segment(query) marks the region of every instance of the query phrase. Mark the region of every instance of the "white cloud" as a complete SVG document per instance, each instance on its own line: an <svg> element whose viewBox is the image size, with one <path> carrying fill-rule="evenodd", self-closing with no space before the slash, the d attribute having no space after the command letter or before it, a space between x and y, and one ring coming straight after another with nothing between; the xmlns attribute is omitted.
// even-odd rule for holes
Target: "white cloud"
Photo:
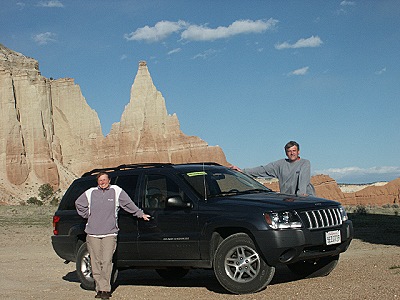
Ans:
<svg viewBox="0 0 400 300"><path fill-rule="evenodd" d="M64 7L64 6L61 1L57 0L52 0L50 1L40 1L37 5L37 6L44 7L51 7L49 8L57 7L61 8Z"/></svg>
<svg viewBox="0 0 400 300"><path fill-rule="evenodd" d="M179 48L175 48L177 49L174 49L168 52L168 55L174 54L179 52L183 49Z"/></svg>
<svg viewBox="0 0 400 300"><path fill-rule="evenodd" d="M177 33L182 31L181 36L181 40L196 41L209 41L226 38L240 34L261 33L265 31L274 29L278 21L272 18L268 20L239 20L234 22L230 25L228 27L220 26L216 28L210 28L205 25L192 25L185 21L180 20L177 22L165 21L161 21L157 23L152 27L146 25L146 26L137 29L133 32L124 35L124 38L129 41L134 40L144 40L150 42L156 42L165 39L172 34Z"/></svg>
<svg viewBox="0 0 400 300"><path fill-rule="evenodd" d="M347 9L351 9L349 8L356 5L356 2L354 1L345 0L340 2L340 6L341 6L336 12L337 15L343 15L348 13Z"/></svg>
<svg viewBox="0 0 400 300"><path fill-rule="evenodd" d="M213 49L209 49L205 51L194 56L192 59L203 58L201 59L206 59L217 54L219 51Z"/></svg>
<svg viewBox="0 0 400 300"><path fill-rule="evenodd" d="M293 71L288 74L290 75L303 75L307 74L307 73L309 69L308 65L307 67L304 67Z"/></svg>
<svg viewBox="0 0 400 300"><path fill-rule="evenodd" d="M318 174L324 174L328 175L333 178L337 181L341 183L369 183L379 181L389 181L394 179L400 176L400 167L394 166L385 166L381 167L377 167L365 168L355 167L337 168L333 168L322 170L318 170L313 173Z"/></svg>
<svg viewBox="0 0 400 300"><path fill-rule="evenodd" d="M22 9L21 10L25 8L25 3L21 2L17 2L16 5L20 8L18 9Z"/></svg>
<svg viewBox="0 0 400 300"><path fill-rule="evenodd" d="M124 60L128 58L129 57L125 54L124 54L120 56L120 60Z"/></svg>
<svg viewBox="0 0 400 300"><path fill-rule="evenodd" d="M156 42L162 40L166 38L170 35L174 33L178 32L187 26L187 22L179 20L178 22L162 21L156 23L154 27L145 26L141 28L139 28L135 31L129 34L124 34L124 38L129 41L134 40L144 40L148 42Z"/></svg>
<svg viewBox="0 0 400 300"><path fill-rule="evenodd" d="M220 39L228 38L239 34L260 33L275 28L278 21L272 18L266 21L262 20L251 21L253 20L239 20L234 22L230 25L228 27L222 26L215 28L210 28L204 25L190 25L187 29L182 32L181 37L182 39L194 41L210 41Z"/></svg>
<svg viewBox="0 0 400 300"><path fill-rule="evenodd" d="M385 71L386 73L386 67L384 67L384 68L380 70L375 72L376 75L380 75L384 73Z"/></svg>
<svg viewBox="0 0 400 300"><path fill-rule="evenodd" d="M56 40L56 34L54 33L48 32L44 32L46 33L41 33L33 36L33 39L37 44L42 45L48 44L50 42L55 42Z"/></svg>
<svg viewBox="0 0 400 300"><path fill-rule="evenodd" d="M318 47L323 44L322 40L317 36L312 36L309 38L303 39L303 38L298 40L297 42L293 44L289 44L288 42L284 42L280 44L276 44L275 47L275 48L279 50L291 48L295 49L297 48L314 47Z"/></svg>
<svg viewBox="0 0 400 300"><path fill-rule="evenodd" d="M356 4L355 1L343 1L339 4L342 6L354 6Z"/></svg>

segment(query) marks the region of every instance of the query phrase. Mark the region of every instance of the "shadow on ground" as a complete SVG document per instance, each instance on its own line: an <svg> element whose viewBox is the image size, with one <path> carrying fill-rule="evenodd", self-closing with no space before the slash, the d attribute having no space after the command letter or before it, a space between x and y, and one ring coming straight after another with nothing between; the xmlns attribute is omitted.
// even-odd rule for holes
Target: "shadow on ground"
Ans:
<svg viewBox="0 0 400 300"><path fill-rule="evenodd" d="M391 215L375 214L349 214L349 219L352 220L354 229L354 238L359 239L365 242L377 244L400 246L400 216Z"/></svg>
<svg viewBox="0 0 400 300"><path fill-rule="evenodd" d="M184 278L177 280L166 280L160 277L154 270L144 269L131 269L127 270L119 271L117 280L113 288L114 291L120 286L142 286L165 287L204 287L208 290L220 294L229 294L219 283L212 270L194 269L189 272ZM284 266L280 266L276 268L275 276L269 285L279 284L298 280L298 278L294 275ZM80 283L75 270L66 274L63 278L64 281Z"/></svg>

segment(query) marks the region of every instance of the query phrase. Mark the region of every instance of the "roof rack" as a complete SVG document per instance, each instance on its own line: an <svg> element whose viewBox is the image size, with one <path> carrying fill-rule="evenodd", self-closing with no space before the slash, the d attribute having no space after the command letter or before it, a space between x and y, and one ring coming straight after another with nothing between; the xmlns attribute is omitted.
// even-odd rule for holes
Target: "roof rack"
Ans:
<svg viewBox="0 0 400 300"><path fill-rule="evenodd" d="M122 170L134 169L150 167L162 167L169 166L172 164L170 163L139 163L137 164L123 164L116 167L103 168L95 169L92 170L84 173L82 176L83 177L94 175L101 172L110 172Z"/></svg>
<svg viewBox="0 0 400 300"><path fill-rule="evenodd" d="M220 164L213 162L191 162L189 163L178 164L166 163L149 163L127 164L123 164L116 167L103 168L95 169L92 170L84 173L82 176L83 177L91 176L97 174L101 172L110 172L122 170L137 169L141 168L158 167L169 167L173 165L181 165L198 164L213 165L220 166Z"/></svg>

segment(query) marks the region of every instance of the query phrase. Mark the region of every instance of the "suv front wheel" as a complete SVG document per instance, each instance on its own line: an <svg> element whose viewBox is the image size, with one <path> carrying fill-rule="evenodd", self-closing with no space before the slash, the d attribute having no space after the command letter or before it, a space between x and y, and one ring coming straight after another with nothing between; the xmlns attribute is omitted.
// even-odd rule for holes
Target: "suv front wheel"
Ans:
<svg viewBox="0 0 400 300"><path fill-rule="evenodd" d="M275 272L275 268L266 264L266 263L258 251L253 241L247 234L241 233L237 233L223 240L216 250L216 254L214 258L214 271L218 280L223 287L234 294L242 294L258 292L263 289L269 284L273 277Z"/></svg>

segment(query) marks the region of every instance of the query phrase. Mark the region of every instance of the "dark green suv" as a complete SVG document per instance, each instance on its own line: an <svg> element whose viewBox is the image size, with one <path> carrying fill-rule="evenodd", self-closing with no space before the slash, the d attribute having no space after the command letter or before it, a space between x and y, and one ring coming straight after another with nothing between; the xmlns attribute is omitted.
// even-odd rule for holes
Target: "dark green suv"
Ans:
<svg viewBox="0 0 400 300"><path fill-rule="evenodd" d="M213 269L218 280L225 289L235 294L252 293L264 289L272 279L277 265L286 264L293 272L302 277L321 276L329 274L337 264L340 253L346 251L353 237L353 226L339 202L313 197L300 197L273 192L255 180L241 173L214 163L193 164L151 164L123 165L118 167L91 171L74 181L65 194L53 218L54 228L52 244L55 251L63 260L76 262L77 273L84 288L90 289L94 287L84 229L86 221L79 216L75 209L75 200L87 189L96 185L95 175L100 171L108 172L112 182L125 190L139 207L153 217L148 223L121 210L118 215L119 231L114 267L115 271L130 268L154 268L163 278L178 279L186 275L189 270L194 268Z"/></svg>

